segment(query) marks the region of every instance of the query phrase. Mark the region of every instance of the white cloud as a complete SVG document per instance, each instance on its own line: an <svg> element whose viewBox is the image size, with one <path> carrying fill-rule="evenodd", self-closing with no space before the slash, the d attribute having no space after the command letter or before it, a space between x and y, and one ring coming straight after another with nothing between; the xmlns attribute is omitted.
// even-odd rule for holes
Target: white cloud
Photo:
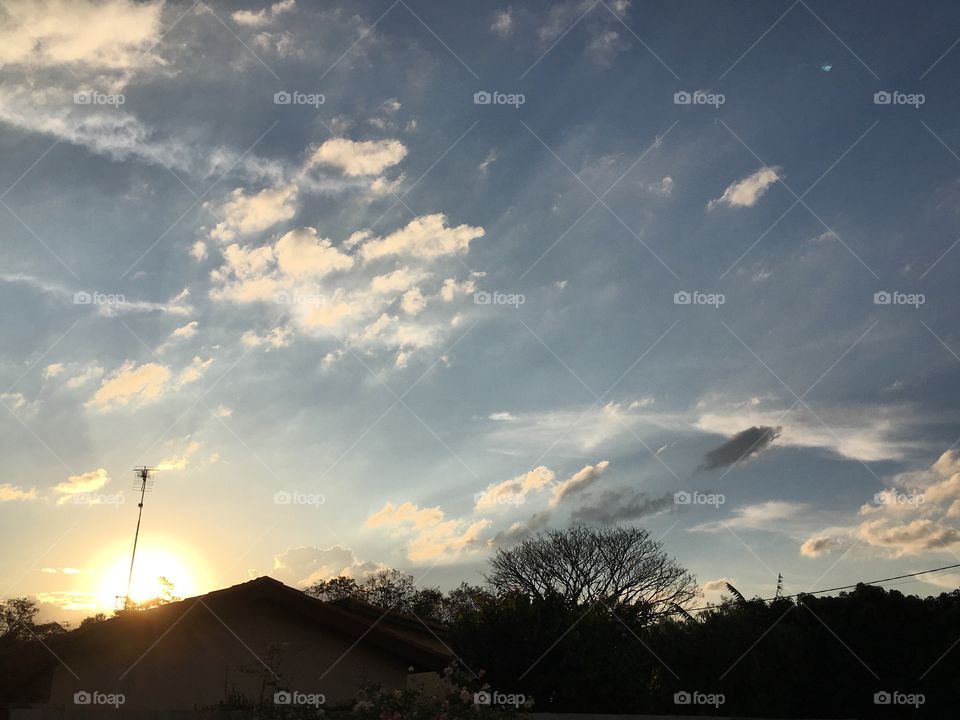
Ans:
<svg viewBox="0 0 960 720"><path fill-rule="evenodd" d="M292 583L297 587L307 587L318 582L341 576L350 577L360 581L385 567L377 563L360 561L351 549L339 545L324 549L314 546L304 546L289 548L275 557L271 575L284 582Z"/></svg>
<svg viewBox="0 0 960 720"><path fill-rule="evenodd" d="M107 472L103 467L89 472L74 476L69 476L67 480L56 485L52 490L57 496L57 504L63 504L71 501L75 495L94 492L104 487L110 480Z"/></svg>
<svg viewBox="0 0 960 720"><path fill-rule="evenodd" d="M674 183L673 179L669 176L665 176L659 182L648 185L650 192L651 192L657 195L664 196L668 196L672 194Z"/></svg>
<svg viewBox="0 0 960 720"><path fill-rule="evenodd" d="M806 540L801 546L800 552L803 557L819 557L830 553L838 542L833 538L827 535L817 535Z"/></svg>
<svg viewBox="0 0 960 720"><path fill-rule="evenodd" d="M424 296L420 288L416 287L405 292L402 297L401 302L401 307L406 314L413 316L417 315L424 310L427 304L427 300Z"/></svg>
<svg viewBox="0 0 960 720"><path fill-rule="evenodd" d="M544 466L539 466L528 472L511 479L488 485L486 489L476 497L475 509L479 511L506 507L522 503L528 494L541 491L553 485L556 477L555 472Z"/></svg>
<svg viewBox="0 0 960 720"><path fill-rule="evenodd" d="M158 354L165 352L178 342L185 341L191 339L197 335L199 323L198 321L192 321L184 325L174 329L170 334L165 342L160 345L157 349Z"/></svg>
<svg viewBox="0 0 960 720"><path fill-rule="evenodd" d="M773 531L782 530L784 521L794 518L809 506L803 503L784 501L766 501L759 503L745 506L735 509L733 516L720 521L707 522L690 528L692 532L722 532L728 528Z"/></svg>
<svg viewBox="0 0 960 720"><path fill-rule="evenodd" d="M354 141L344 138L334 138L326 141L311 154L307 166L311 167L319 165L331 166L339 169L346 175L352 177L378 175L386 169L397 165L407 155L407 149L399 140Z"/></svg>
<svg viewBox="0 0 960 720"><path fill-rule="evenodd" d="M63 363L53 363L46 366L43 371L43 376L48 379L56 377L63 373L64 367Z"/></svg>
<svg viewBox="0 0 960 720"><path fill-rule="evenodd" d="M161 397L171 376L169 368L153 362L137 366L133 361L129 361L101 383L100 387L87 402L85 406L100 409L105 409L142 404L154 401Z"/></svg>
<svg viewBox="0 0 960 720"><path fill-rule="evenodd" d="M38 495L36 488L27 489L7 483L4 483L0 485L0 503L7 502L37 499Z"/></svg>
<svg viewBox="0 0 960 720"><path fill-rule="evenodd" d="M313 276L318 277L334 271L346 270L352 267L354 263L353 257L343 253L332 245L330 239L320 238L315 228L307 227L302 229L292 230L283 235L277 242L274 249L280 271L291 276Z"/></svg>
<svg viewBox="0 0 960 720"><path fill-rule="evenodd" d="M106 0L99 2L87 0L8 0L6 17L0 25L0 65L19 65L41 68L53 66L82 66L105 70L127 70L156 61L148 52L160 39L162 2L133 2L129 0Z"/></svg>
<svg viewBox="0 0 960 720"><path fill-rule="evenodd" d="M278 17L293 10L296 5L296 0L280 0L267 8L263 8L259 10L242 10L236 11L231 14L231 18L238 24L249 27L261 27L270 24Z"/></svg>
<svg viewBox="0 0 960 720"><path fill-rule="evenodd" d="M479 520L472 523L458 519L447 520L440 507L420 508L412 502L405 502L397 507L388 501L382 509L368 517L365 523L366 527L390 529L396 535L407 538L407 556L412 563L443 559L452 559L467 551L479 549L479 535L491 523L487 520Z"/></svg>
<svg viewBox="0 0 960 720"><path fill-rule="evenodd" d="M279 223L292 219L297 211L298 188L294 185L290 184L280 187L263 189L252 195L247 195L240 187L234 190L227 201L216 210L215 214L224 219L210 232L211 237L221 242L228 242L238 237L261 232Z"/></svg>
<svg viewBox="0 0 960 720"><path fill-rule="evenodd" d="M780 179L780 168L774 167L763 167L747 177L737 181L728 186L721 197L711 200L708 204L708 208L712 208L722 204L731 207L753 207L764 194L768 188Z"/></svg>
<svg viewBox="0 0 960 720"><path fill-rule="evenodd" d="M512 7L505 10L499 10L494 13L493 20L489 29L501 37L506 37L513 31L514 25L512 13Z"/></svg>
<svg viewBox="0 0 960 720"><path fill-rule="evenodd" d="M465 253L468 249L471 241L484 236L484 229L463 224L456 227L447 227L445 214L440 213L418 217L408 223L404 228L397 230L383 238L369 240L361 246L361 253L366 261L392 255L404 255L421 258L430 258Z"/></svg>
<svg viewBox="0 0 960 720"><path fill-rule="evenodd" d="M579 493L596 482L609 466L609 461L605 460L593 465L588 465L583 468L566 480L559 483L552 489L552 497L549 504L553 507L573 495Z"/></svg>

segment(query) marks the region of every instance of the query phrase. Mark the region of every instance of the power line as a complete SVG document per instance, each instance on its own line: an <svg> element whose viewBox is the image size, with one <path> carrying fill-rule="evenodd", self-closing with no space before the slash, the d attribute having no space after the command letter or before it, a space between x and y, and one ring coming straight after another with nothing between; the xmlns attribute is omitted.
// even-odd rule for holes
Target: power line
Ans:
<svg viewBox="0 0 960 720"><path fill-rule="evenodd" d="M853 584L817 590L808 591L789 595L782 595L771 598L759 598L763 602L769 602L774 600L795 598L804 595L814 595L856 588L860 584L875 585L901 579L910 578L951 569L960 568L960 563L937 568L909 573L882 579L858 582ZM670 615L716 609L718 605L662 612L655 615Z"/></svg>

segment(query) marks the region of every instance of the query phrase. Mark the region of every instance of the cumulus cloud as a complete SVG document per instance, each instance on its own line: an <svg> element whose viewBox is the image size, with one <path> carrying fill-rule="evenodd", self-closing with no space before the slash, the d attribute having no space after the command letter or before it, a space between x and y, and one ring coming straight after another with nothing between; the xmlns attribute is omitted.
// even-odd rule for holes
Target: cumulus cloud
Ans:
<svg viewBox="0 0 960 720"><path fill-rule="evenodd" d="M544 466L539 466L526 473L505 481L488 485L486 489L478 495L475 505L475 510L487 510L497 508L502 508L522 503L528 494L542 490L553 485L556 477L555 472Z"/></svg>
<svg viewBox="0 0 960 720"><path fill-rule="evenodd" d="M569 478L555 485L552 490L552 497L549 504L553 507L573 495L581 492L596 482L609 466L609 461L605 460L593 465L587 465Z"/></svg>
<svg viewBox="0 0 960 720"><path fill-rule="evenodd" d="M184 325L176 328L171 332L166 341L157 348L157 353L162 354L179 342L189 340L196 336L198 331L199 321L192 321Z"/></svg>
<svg viewBox="0 0 960 720"><path fill-rule="evenodd" d="M113 374L102 382L99 388L87 402L87 407L105 409L153 402L161 397L172 374L167 367L154 362L137 365L132 361L128 361Z"/></svg>
<svg viewBox="0 0 960 720"><path fill-rule="evenodd" d="M780 179L780 168L763 167L746 177L731 184L720 197L712 200L708 204L708 208L713 208L719 205L725 205L729 207L753 207L772 185Z"/></svg>
<svg viewBox="0 0 960 720"><path fill-rule="evenodd" d="M296 0L281 0L278 2L274 3L268 7L257 10L239 10L232 13L231 18L238 24L249 27L260 27L268 25L277 18L293 10L296 5Z"/></svg>
<svg viewBox="0 0 960 720"><path fill-rule="evenodd" d="M438 213L416 218L400 229L384 237L370 240L362 245L361 254L365 260L372 260L392 255L405 255L420 258L436 258L442 256L466 253L471 241L484 236L484 229L463 224L456 227L448 227L446 215Z"/></svg>
<svg viewBox="0 0 960 720"><path fill-rule="evenodd" d="M246 194L242 188L235 189L224 203L215 210L215 214L223 219L210 233L212 238L221 242L228 242L238 237L261 232L279 223L292 219L297 211L298 187L292 184L272 188L265 188L254 194Z"/></svg>
<svg viewBox="0 0 960 720"><path fill-rule="evenodd" d="M800 552L802 556L814 558L828 554L833 550L837 543L836 539L826 535L819 535L814 537L809 538L801 545Z"/></svg>
<svg viewBox="0 0 960 720"><path fill-rule="evenodd" d="M447 519L441 508L421 508L410 502L405 502L398 506L388 502L381 510L368 517L365 523L366 527L384 527L392 530L395 535L406 538L407 557L412 563L443 559L453 559L465 552L478 549L480 545L480 533L490 525L490 520L479 520L472 522L460 519Z"/></svg>
<svg viewBox="0 0 960 720"><path fill-rule="evenodd" d="M727 591L727 583L734 585L736 584L734 580L724 577L721 578L704 582L701 587L704 592L708 592Z"/></svg>
<svg viewBox="0 0 960 720"><path fill-rule="evenodd" d="M355 141L344 138L333 138L326 141L312 152L306 166L311 167L320 165L334 167L351 177L379 175L385 170L398 164L407 155L407 148L398 140Z"/></svg>
<svg viewBox="0 0 960 720"><path fill-rule="evenodd" d="M0 486L0 503L6 502L35 500L38 496L36 488L27 489L7 483L2 483Z"/></svg>
<svg viewBox="0 0 960 720"><path fill-rule="evenodd" d="M78 494L94 492L104 487L110 480L107 472L103 467L89 472L74 476L69 476L67 480L56 485L52 489L57 497L56 504L63 504L69 502Z"/></svg>
<svg viewBox="0 0 960 720"><path fill-rule="evenodd" d="M782 431L780 427L755 426L739 432L727 441L705 454L703 468L710 470L730 466L750 457L755 457L772 444Z"/></svg>
<svg viewBox="0 0 960 720"><path fill-rule="evenodd" d="M343 253L333 245L329 239L321 238L315 228L307 227L287 232L279 239L274 248L278 268L285 274L296 277L310 276L317 277L336 271L350 269L354 263L353 257Z"/></svg>
<svg viewBox="0 0 960 720"><path fill-rule="evenodd" d="M126 70L155 61L148 51L160 40L162 2L133 2L129 0L39 0L8 0L8 12L0 23L0 65L17 65L39 68L55 66L87 67L98 70Z"/></svg>
<svg viewBox="0 0 960 720"><path fill-rule="evenodd" d="M321 548L314 546L303 546L290 548L275 556L271 575L277 579L301 587L307 587L318 582L341 576L352 577L360 582L385 566L376 563L359 560L352 549L338 545L327 548Z"/></svg>
<svg viewBox="0 0 960 720"><path fill-rule="evenodd" d="M550 514L547 510L532 514L526 521L512 523L510 527L497 533L487 541L488 546L495 548L502 546L508 546L516 543L531 534L546 527L550 518Z"/></svg>

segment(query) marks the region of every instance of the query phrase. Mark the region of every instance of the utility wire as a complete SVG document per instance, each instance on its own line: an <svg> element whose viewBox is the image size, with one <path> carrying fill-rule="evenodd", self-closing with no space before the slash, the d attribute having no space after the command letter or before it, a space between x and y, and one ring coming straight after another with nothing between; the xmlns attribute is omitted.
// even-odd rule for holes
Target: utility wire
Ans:
<svg viewBox="0 0 960 720"><path fill-rule="evenodd" d="M773 600L794 598L804 595L813 595L855 588L860 584L877 585L896 580L904 579L951 569L960 568L960 563L937 568L910 573L877 580L863 581L848 585L804 592L770 598L760 598L765 603ZM655 614L656 616L680 614L715 609L720 606L713 605L704 607L667 611Z"/></svg>

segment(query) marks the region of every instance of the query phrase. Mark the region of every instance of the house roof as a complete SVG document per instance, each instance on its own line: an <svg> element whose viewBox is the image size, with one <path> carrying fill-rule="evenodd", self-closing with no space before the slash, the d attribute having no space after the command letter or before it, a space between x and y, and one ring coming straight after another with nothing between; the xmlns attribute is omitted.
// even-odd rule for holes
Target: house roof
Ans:
<svg viewBox="0 0 960 720"><path fill-rule="evenodd" d="M56 636L20 644L0 652L0 701L42 701L49 687L50 679L60 656L81 657L112 646L147 649L190 613L207 611L226 625L233 616L249 619L252 613L280 611L304 623L323 626L356 642L376 647L418 670L437 670L450 662L453 655L442 639L442 629L391 611L385 611L359 601L324 602L269 577L262 578L146 610L128 613Z"/></svg>

